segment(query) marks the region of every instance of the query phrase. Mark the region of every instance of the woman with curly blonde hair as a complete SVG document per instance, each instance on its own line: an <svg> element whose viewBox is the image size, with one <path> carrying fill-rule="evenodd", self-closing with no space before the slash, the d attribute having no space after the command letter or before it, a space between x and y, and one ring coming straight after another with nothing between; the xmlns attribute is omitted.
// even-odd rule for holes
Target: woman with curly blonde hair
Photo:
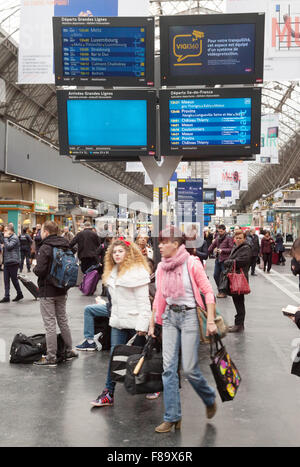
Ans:
<svg viewBox="0 0 300 467"><path fill-rule="evenodd" d="M148 284L150 283L149 267L146 260L136 245L121 238L112 243L109 247L106 254L104 264L104 273L102 278L103 282L107 287L111 298L111 313L109 323L111 327L111 353L116 345L126 344L129 339L136 334L139 336L146 336L149 326L151 315L151 309ZM97 407L108 405L113 405L115 384L111 379L109 364L105 388L101 394L91 404ZM136 341L134 345L139 345Z"/></svg>

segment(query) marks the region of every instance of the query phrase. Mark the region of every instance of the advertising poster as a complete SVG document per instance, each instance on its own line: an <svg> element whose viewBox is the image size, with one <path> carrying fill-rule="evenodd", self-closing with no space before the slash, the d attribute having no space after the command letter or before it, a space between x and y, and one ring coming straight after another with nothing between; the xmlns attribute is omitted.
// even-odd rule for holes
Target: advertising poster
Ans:
<svg viewBox="0 0 300 467"><path fill-rule="evenodd" d="M254 67L254 56L255 24L242 24L244 25L235 24L230 26L230 42L223 39L228 36L228 25L215 25L187 26L171 26L169 34L169 50L173 52L170 55L170 71L173 76L181 76L200 73L203 75L222 74L231 74L234 72L238 74L243 74L248 71L253 71Z"/></svg>
<svg viewBox="0 0 300 467"><path fill-rule="evenodd" d="M67 17L74 16L147 16L149 13L148 8L149 4L149 0L132 0L129 2L125 0L71 0L21 0L20 33L20 37L18 69L18 82L21 84L33 84L54 83L53 35L52 30L52 16L63 16Z"/></svg>
<svg viewBox="0 0 300 467"><path fill-rule="evenodd" d="M264 63L264 81L285 80L298 80L300 77L300 0L251 0L227 0L227 13L265 12L266 16L265 23L265 40Z"/></svg>
<svg viewBox="0 0 300 467"><path fill-rule="evenodd" d="M263 164L279 164L278 149L278 144L279 140L278 136L279 130L279 114L270 114L268 115L263 115L261 121L261 149L260 154L256 154L256 162Z"/></svg>
<svg viewBox="0 0 300 467"><path fill-rule="evenodd" d="M248 163L243 161L244 162L221 162L209 162L209 171L208 184L212 187L216 187L218 191L233 190L245 191L248 190Z"/></svg>

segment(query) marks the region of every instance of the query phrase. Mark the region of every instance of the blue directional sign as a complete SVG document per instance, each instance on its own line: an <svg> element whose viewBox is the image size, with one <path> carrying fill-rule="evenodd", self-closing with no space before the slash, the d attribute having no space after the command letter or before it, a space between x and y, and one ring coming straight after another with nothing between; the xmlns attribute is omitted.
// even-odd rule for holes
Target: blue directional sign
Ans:
<svg viewBox="0 0 300 467"><path fill-rule="evenodd" d="M204 203L204 215L215 215L216 213L216 204L214 203Z"/></svg>

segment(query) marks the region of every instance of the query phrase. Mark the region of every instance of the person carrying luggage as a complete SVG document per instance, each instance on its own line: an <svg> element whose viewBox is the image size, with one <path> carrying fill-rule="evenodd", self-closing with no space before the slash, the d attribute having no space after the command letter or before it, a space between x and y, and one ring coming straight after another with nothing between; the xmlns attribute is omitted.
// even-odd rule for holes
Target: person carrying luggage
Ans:
<svg viewBox="0 0 300 467"><path fill-rule="evenodd" d="M111 298L111 313L109 324L111 327L111 353L116 345L125 344L136 334L138 335L134 344L143 346L148 331L151 314L151 308L149 296L149 286L150 280L149 267L146 259L142 254L138 246L123 239L117 239L109 247L105 257L103 281L108 288ZM109 363L105 387L101 394L91 404L95 407L112 406L114 402L115 383L111 381L110 367Z"/></svg>
<svg viewBox="0 0 300 467"><path fill-rule="evenodd" d="M72 350L72 339L66 312L67 292L66 288L62 287L57 287L56 283L50 274L53 261L53 252L54 248L69 250L69 244L66 239L58 235L58 225L53 221L46 221L43 225L41 231L42 242L37 257L37 263L33 270L38 278L39 293L40 301L40 309L46 333L47 355L42 357L39 361L34 363L36 366L52 367L56 366L57 343L56 324L57 323L66 346L66 359L69 360L78 356L78 354Z"/></svg>
<svg viewBox="0 0 300 467"><path fill-rule="evenodd" d="M14 227L12 223L10 223L5 227L3 236L4 246L3 254L4 270L4 274L5 294L4 298L0 302L1 303L10 302L10 279L16 289L17 295L12 301L18 301L24 298L21 290L19 282L17 276L20 263L20 245L18 236L14 232Z"/></svg>
<svg viewBox="0 0 300 467"><path fill-rule="evenodd" d="M178 367L179 351L180 347L184 374L205 405L207 418L211 418L215 415L217 408L215 400L216 396L215 390L209 386L206 380L200 371L198 350L200 342L200 332L197 311L198 306L205 308L200 292L201 291L205 297L208 315L207 320L207 335L217 334L217 328L214 321L215 315L215 299L213 290L199 258L189 254L185 247L185 237L181 230L171 225L161 232L159 236L159 247L162 259L157 268L156 279L157 288L153 308L155 312L155 321L152 318L149 329L149 335L154 336L155 322L162 324L163 372L164 403L165 407L164 421L154 429L157 433L169 432L173 427L180 430L181 422L181 409L179 389Z"/></svg>
<svg viewBox="0 0 300 467"><path fill-rule="evenodd" d="M28 231L27 227L22 229L22 234L19 235L20 249L21 256L20 269L21 274L24 266L24 262L26 258L26 261L27 271L30 272L31 270L30 257L32 240L30 236L27 232Z"/></svg>

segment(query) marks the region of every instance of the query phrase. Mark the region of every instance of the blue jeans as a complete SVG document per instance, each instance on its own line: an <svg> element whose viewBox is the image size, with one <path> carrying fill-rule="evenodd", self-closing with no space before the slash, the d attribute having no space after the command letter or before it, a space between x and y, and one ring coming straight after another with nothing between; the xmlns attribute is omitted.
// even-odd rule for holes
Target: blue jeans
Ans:
<svg viewBox="0 0 300 467"><path fill-rule="evenodd" d="M201 373L198 360L198 351L200 340L198 319L196 309L188 310L185 312L174 312L167 307L163 317L163 330L162 334L163 344L163 369L164 402L165 408L164 421L171 422L175 422L181 420L181 408L179 388L178 367L179 349L181 345L182 353L182 361L183 371L186 377L196 392L203 401L206 406L213 405L216 395L215 390L209 386L206 380Z"/></svg>
<svg viewBox="0 0 300 467"><path fill-rule="evenodd" d="M217 260L216 258L215 264L214 275L214 279L218 288L219 288L219 284L221 272L224 271L224 262L219 262L218 258Z"/></svg>
<svg viewBox="0 0 300 467"><path fill-rule="evenodd" d="M94 318L97 317L107 317L108 315L107 305L106 304L100 305L101 304L96 304L94 305L90 305L85 307L84 314L84 335L85 339L93 340L94 336Z"/></svg>

